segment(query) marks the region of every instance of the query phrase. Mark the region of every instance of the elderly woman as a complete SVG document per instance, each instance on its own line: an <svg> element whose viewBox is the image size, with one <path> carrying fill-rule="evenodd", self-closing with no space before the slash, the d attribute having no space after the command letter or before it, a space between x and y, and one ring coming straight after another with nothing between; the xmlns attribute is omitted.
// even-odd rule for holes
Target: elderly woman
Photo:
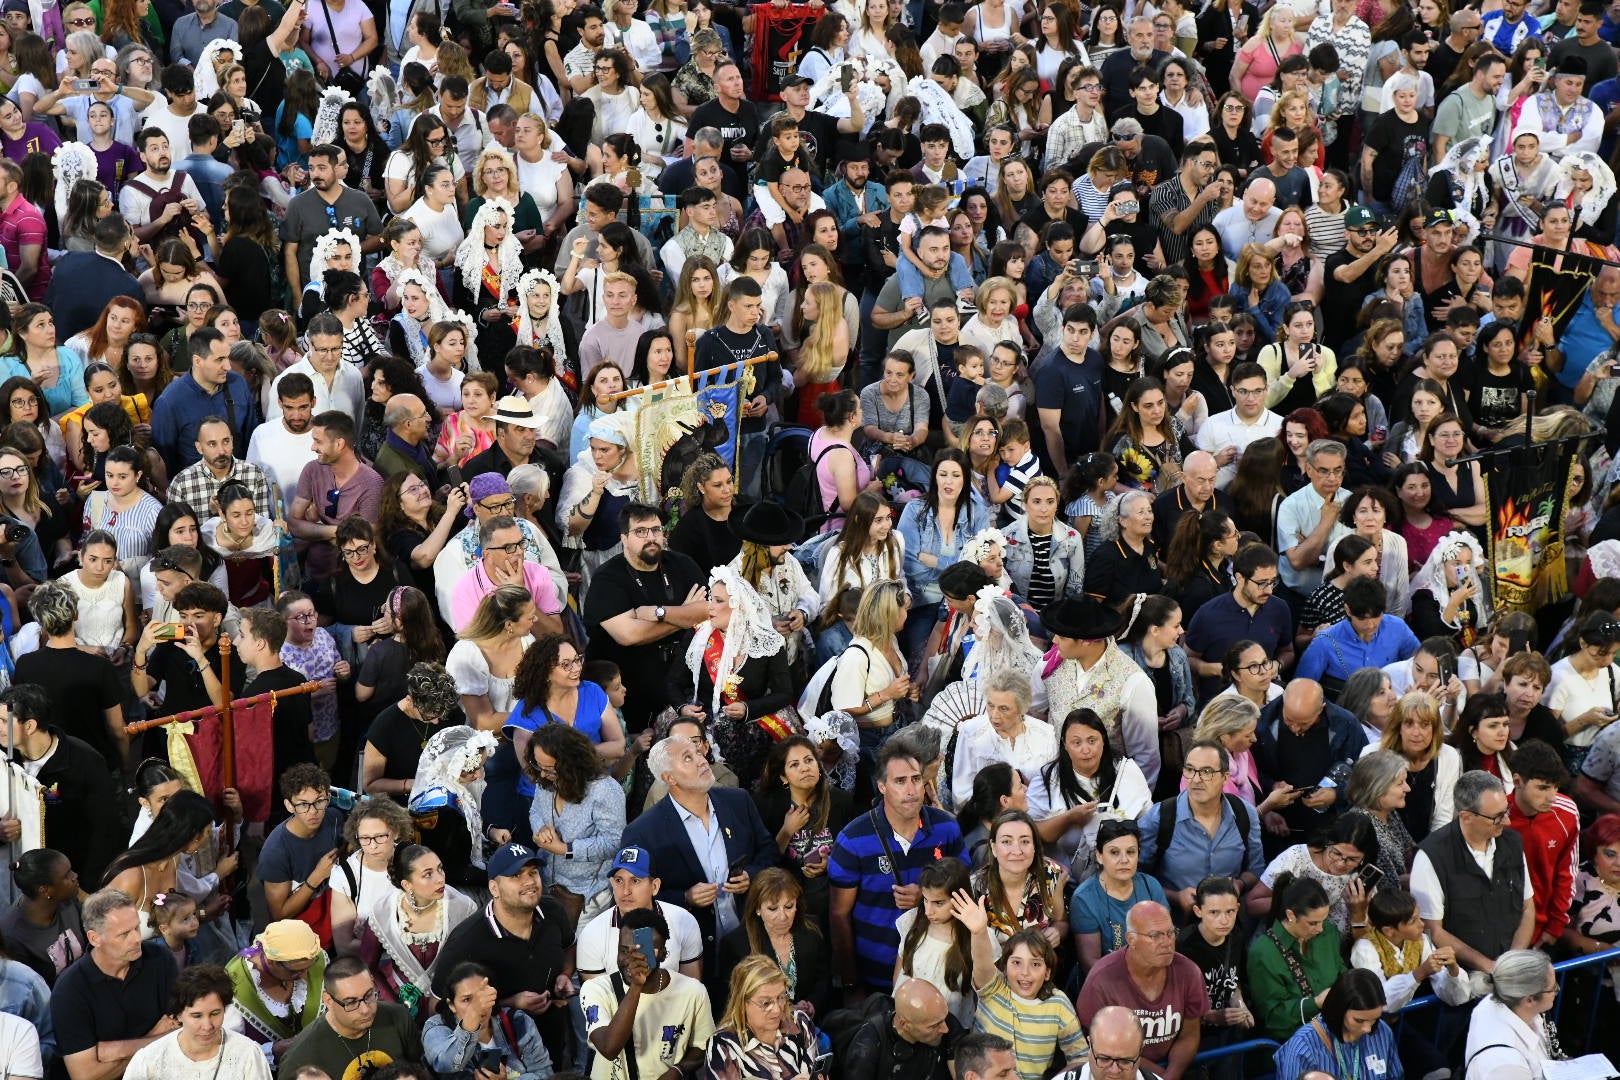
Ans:
<svg viewBox="0 0 1620 1080"><path fill-rule="evenodd" d="M771 614L760 594L729 566L712 569L709 579L708 619L696 626L685 656L691 691L681 690L679 714L711 723L717 745L744 788L753 789L774 741L792 733L794 690L783 636L774 628Z"/></svg>
<svg viewBox="0 0 1620 1080"><path fill-rule="evenodd" d="M1152 535L1154 516L1152 493L1140 490L1129 490L1108 505L1096 526L1104 540L1093 556L1085 561L1085 591L1116 607L1133 594L1156 594L1163 588L1163 577Z"/></svg>
<svg viewBox="0 0 1620 1080"><path fill-rule="evenodd" d="M938 726L947 737L963 723L985 712L985 681L997 672L1006 669L1023 672L1030 686L1029 711L1043 716L1047 711L1046 692L1041 678L1042 652L1031 642L1028 623L1019 605L996 584L982 587L972 598L971 614L952 611L951 619L971 619L972 625L959 639L968 643L966 656L954 672L947 663L959 654L954 649L942 658L930 681L930 688L944 684L930 701L923 721ZM955 627L948 624L946 635L954 635Z"/></svg>
<svg viewBox="0 0 1620 1080"><path fill-rule="evenodd" d="M506 844L511 838L509 831L484 825L480 806L485 786L484 763L497 747L494 734L462 725L437 731L424 748L408 805L424 844L438 854L445 866L455 868L456 880L468 886L482 885L487 879L483 871L485 840Z"/></svg>
<svg viewBox="0 0 1620 1080"><path fill-rule="evenodd" d="M406 844L394 855L389 872L394 889L370 906L362 922L358 952L369 968L378 974L378 996L405 1005L419 1021L432 1014L435 1002L430 989L436 961L444 943L455 927L478 912L478 904L448 884L443 861L429 848L416 844Z"/></svg>
<svg viewBox="0 0 1620 1080"><path fill-rule="evenodd" d="M1467 1080L1541 1080L1545 1063L1559 1056L1543 1016L1558 1000L1558 983L1549 955L1537 949L1511 950L1498 957L1489 978L1490 992L1474 1008L1470 1018L1465 1054Z"/></svg>
<svg viewBox="0 0 1620 1080"><path fill-rule="evenodd" d="M993 672L983 683L985 705L984 714L964 723L957 732L953 768L950 779L952 792L971 792L975 776L984 766L1000 761L1010 764L1023 775L1032 775L1057 756L1057 737L1048 723L1027 715L1032 698L1027 673L1009 668Z"/></svg>
<svg viewBox="0 0 1620 1080"><path fill-rule="evenodd" d="M1384 888L1395 888L1406 874L1416 845L1399 812L1405 805L1409 788L1407 781L1408 765L1406 758L1392 750L1372 749L1361 757L1350 773L1346 791L1350 808L1345 817L1365 817L1370 823L1379 848L1373 864L1381 872Z"/></svg>
<svg viewBox="0 0 1620 1080"><path fill-rule="evenodd" d="M536 790L527 815L534 846L546 855L546 875L552 895L560 901L573 922L577 922L586 903L607 888L613 860L618 850L626 819L625 793L620 782L607 774L595 745L584 733L564 723L545 723L531 733L522 750L520 764Z"/></svg>
<svg viewBox="0 0 1620 1080"><path fill-rule="evenodd" d="M1260 716L1260 707L1247 697L1237 693L1223 692L1210 701L1200 715L1193 740L1215 742L1228 752L1230 765L1224 791L1256 805L1258 813L1279 811L1297 799L1285 781L1279 781L1271 792L1262 794L1257 767L1252 753ZM1258 650L1253 643L1238 643ZM1183 778L1181 787L1187 787Z"/></svg>
<svg viewBox="0 0 1620 1080"><path fill-rule="evenodd" d="M788 978L774 956L750 955L731 970L728 1004L709 1044L702 1074L703 1080L747 1080L764 1077L788 1078L816 1074L819 1052L819 1034L807 1013L795 1008L788 992Z"/></svg>
<svg viewBox="0 0 1620 1080"><path fill-rule="evenodd" d="M1419 842L1432 831L1442 827L1455 817L1454 789L1462 770L1460 752L1444 742L1445 732L1436 700L1425 692L1411 691L1401 697L1375 749L1395 752L1406 761L1408 790L1404 803L1395 809L1413 840Z"/></svg>

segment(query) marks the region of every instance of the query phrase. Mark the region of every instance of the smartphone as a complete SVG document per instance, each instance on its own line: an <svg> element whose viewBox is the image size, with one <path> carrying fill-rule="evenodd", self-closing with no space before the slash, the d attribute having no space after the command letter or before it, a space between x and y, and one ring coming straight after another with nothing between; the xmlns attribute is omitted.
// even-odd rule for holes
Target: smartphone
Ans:
<svg viewBox="0 0 1620 1080"><path fill-rule="evenodd" d="M1085 278L1095 277L1098 273L1099 265L1097 261L1080 261L1078 267L1078 275Z"/></svg>
<svg viewBox="0 0 1620 1080"><path fill-rule="evenodd" d="M475 1064L475 1068L498 1075L504 1074L504 1062L502 1052L498 1049L481 1049Z"/></svg>
<svg viewBox="0 0 1620 1080"><path fill-rule="evenodd" d="M1527 650L1528 646L1529 632L1523 629L1510 632L1507 654L1511 657Z"/></svg>
<svg viewBox="0 0 1620 1080"><path fill-rule="evenodd" d="M1547 61L1545 56L1537 56L1533 61L1532 65L1534 70L1539 73L1547 71Z"/></svg>
<svg viewBox="0 0 1620 1080"><path fill-rule="evenodd" d="M100 89L101 84L99 80L92 78L82 78L73 80L72 87L75 91L95 91Z"/></svg>
<svg viewBox="0 0 1620 1080"><path fill-rule="evenodd" d="M1290 789L1291 792L1304 796L1309 795L1319 790L1321 785L1307 785L1295 786Z"/></svg>
<svg viewBox="0 0 1620 1080"><path fill-rule="evenodd" d="M853 68L846 65L842 70L840 76L840 81L841 91L847 94L853 86L855 73Z"/></svg>
<svg viewBox="0 0 1620 1080"><path fill-rule="evenodd" d="M449 465L444 470L444 477L447 484L453 487L460 487L465 482L460 467L456 465Z"/></svg>
<svg viewBox="0 0 1620 1080"><path fill-rule="evenodd" d="M1447 686L1456 672L1454 659L1448 656L1443 656L1438 659L1438 666L1441 688ZM1461 583L1461 574L1459 574L1459 583Z"/></svg>
<svg viewBox="0 0 1620 1080"><path fill-rule="evenodd" d="M1116 208L1118 214L1122 216L1126 216L1138 213L1140 208L1138 200L1133 199L1118 204Z"/></svg>
<svg viewBox="0 0 1620 1080"><path fill-rule="evenodd" d="M1370 892L1377 888L1381 883L1384 876L1383 872L1375 863L1363 863L1358 871L1358 875L1365 889Z"/></svg>
<svg viewBox="0 0 1620 1080"><path fill-rule="evenodd" d="M749 859L745 856L735 860L729 865L727 873L727 880L730 880L746 870Z"/></svg>
<svg viewBox="0 0 1620 1080"><path fill-rule="evenodd" d="M156 625L153 632L153 639L159 641L174 641L184 638L186 633L186 625L181 623L165 622Z"/></svg>
<svg viewBox="0 0 1620 1080"><path fill-rule="evenodd" d="M232 122L232 130L235 135L239 137L245 137L246 124L244 120L238 119Z"/></svg>
<svg viewBox="0 0 1620 1080"><path fill-rule="evenodd" d="M655 946L652 928L643 927L632 930L635 947L642 953L650 972L656 971L658 966L655 953Z"/></svg>
<svg viewBox="0 0 1620 1080"><path fill-rule="evenodd" d="M830 1053L818 1055L814 1060L811 1071L811 1075L817 1075L824 1076L828 1075L830 1069L830 1065L834 1055Z"/></svg>

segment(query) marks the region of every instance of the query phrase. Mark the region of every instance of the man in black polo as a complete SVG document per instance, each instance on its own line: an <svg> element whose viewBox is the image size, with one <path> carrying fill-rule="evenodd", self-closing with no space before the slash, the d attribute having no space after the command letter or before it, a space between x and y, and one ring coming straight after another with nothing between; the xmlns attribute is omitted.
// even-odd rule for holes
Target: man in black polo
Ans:
<svg viewBox="0 0 1620 1080"><path fill-rule="evenodd" d="M554 1060L572 1060L566 1054L569 1024L566 1000L574 994L575 945L572 927L562 904L544 893L539 867L542 860L538 851L519 843L506 843L487 858L486 867L492 898L480 914L464 921L453 930L440 950L432 987L435 997L449 998L448 974L463 962L472 961L488 968L501 1005L531 1014Z"/></svg>
<svg viewBox="0 0 1620 1080"><path fill-rule="evenodd" d="M1197 450L1187 455L1183 463L1181 482L1155 499L1153 505L1154 515L1153 538L1160 552L1167 552L1177 527L1184 516L1215 508L1231 514L1236 507L1228 493L1216 490L1215 483L1219 468L1216 459L1209 451Z"/></svg>
<svg viewBox="0 0 1620 1080"><path fill-rule="evenodd" d="M143 1047L177 1028L177 1021L167 1013L177 970L163 940L142 941L140 917L132 899L119 890L106 889L91 896L83 905L82 922L91 949L59 976L51 997L51 1015L62 1058L72 1080L93 1080L121 1076L131 1057Z"/></svg>

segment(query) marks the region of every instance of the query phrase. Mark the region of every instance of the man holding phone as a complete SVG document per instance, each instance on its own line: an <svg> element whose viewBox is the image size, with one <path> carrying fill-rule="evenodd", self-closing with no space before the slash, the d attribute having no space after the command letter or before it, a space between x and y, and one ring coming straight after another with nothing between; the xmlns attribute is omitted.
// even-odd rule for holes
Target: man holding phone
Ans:
<svg viewBox="0 0 1620 1080"><path fill-rule="evenodd" d="M699 981L662 966L669 932L662 913L655 908L631 910L620 919L616 971L608 977L587 981L580 993L589 1042L595 1051L590 1080L680 1080L695 1073L703 1062L705 1050L714 1030L708 993Z"/></svg>

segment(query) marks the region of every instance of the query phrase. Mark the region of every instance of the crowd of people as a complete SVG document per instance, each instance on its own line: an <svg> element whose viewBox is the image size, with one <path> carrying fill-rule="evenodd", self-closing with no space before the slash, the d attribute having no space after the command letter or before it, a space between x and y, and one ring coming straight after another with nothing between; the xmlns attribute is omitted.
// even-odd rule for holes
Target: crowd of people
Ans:
<svg viewBox="0 0 1620 1080"><path fill-rule="evenodd" d="M1282 1080L1539 1080L1557 1058L1616 1047L1618 1008L1593 967L1563 981L1552 963L1620 948L1620 422L1620 213L1615 180L1620 18L1597 1L1425 0L1073 0L657 1L3 0L0 35L0 734L8 752L0 869L0 1076L46 1080L512 1080L1176 1080L1273 1072ZM1536 603L1497 590L1489 496L1496 462L1572 453ZM642 431L650 389L747 362L735 395L679 430ZM259 756L222 786L222 746ZM1556 1007L1599 1021L1558 1035Z"/></svg>

